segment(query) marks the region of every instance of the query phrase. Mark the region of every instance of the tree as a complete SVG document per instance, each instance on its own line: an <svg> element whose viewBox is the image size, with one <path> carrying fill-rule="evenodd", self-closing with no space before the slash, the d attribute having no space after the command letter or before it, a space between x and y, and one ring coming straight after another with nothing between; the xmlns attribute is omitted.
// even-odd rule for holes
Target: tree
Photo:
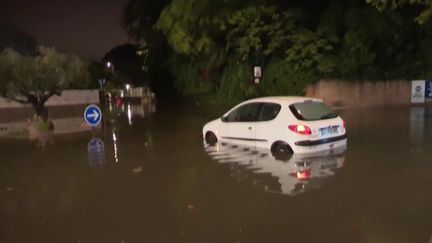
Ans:
<svg viewBox="0 0 432 243"><path fill-rule="evenodd" d="M261 85L253 88L252 65L262 65L265 77L267 63L276 64L272 60L276 58L286 63L285 67L286 72L278 72L281 77L271 76L288 84L283 87L307 82L303 80L298 82L293 79L301 77L308 78L315 77L319 74L333 72L334 66L326 56L332 51L335 41L332 35L318 31L307 23L307 18L303 10L294 6L284 9L270 1L257 1L251 2L240 0L229 1L193 0L173 0L162 12L156 26L165 36L178 57L173 58L170 67L176 79L176 86L183 94L199 96L213 92L219 93L224 97L219 100L232 100L241 99L264 93ZM302 90L297 88L292 90Z"/></svg>
<svg viewBox="0 0 432 243"><path fill-rule="evenodd" d="M158 57L169 61L164 65L171 74L177 91L185 95L198 97L209 96L218 100L233 102L256 95L301 94L308 83L323 79L366 80L406 79L423 77L432 72L430 59L432 34L429 24L420 26L412 21L412 17L405 15L430 8L429 0L335 0L315 1L311 0L295 1L271 0L172 0L164 7L156 12L160 14L156 20L154 12L149 19L139 11L134 11L136 21L131 25L135 31L131 37L149 36L150 31L157 34L159 41L152 42L147 39L143 42L149 52L144 51L146 56L153 49L167 51ZM263 69L263 76L259 85L253 85L252 69L254 65L261 65ZM375 4L379 9L390 8L384 4L380 7L378 3L393 3L395 7L405 6L402 11L379 11L368 4ZM167 48L154 48L159 43L168 43ZM132 2L144 2L152 0L132 0Z"/></svg>
<svg viewBox="0 0 432 243"><path fill-rule="evenodd" d="M104 63L110 62L112 65L114 74L111 81L117 86L123 87L125 83L131 83L138 86L142 86L144 83L144 73L145 69L144 62L141 57L138 53L138 48L136 45L128 44L124 44L115 47L110 50L102 59Z"/></svg>
<svg viewBox="0 0 432 243"><path fill-rule="evenodd" d="M173 85L173 78L167 67L167 61L171 55L172 51L165 37L155 27L161 12L170 1L168 0L129 0L126 6L123 10L122 23L122 27L127 33L131 40L135 42L139 58L142 61L141 66L144 71L144 77L150 86L152 90L157 96L166 98L173 97L174 90Z"/></svg>
<svg viewBox="0 0 432 243"><path fill-rule="evenodd" d="M88 88L93 89L99 89L100 87L99 80L101 79L105 79L106 77L106 63L105 65L101 62L91 62L88 66L88 70L90 77L90 82Z"/></svg>
<svg viewBox="0 0 432 243"><path fill-rule="evenodd" d="M39 116L43 114L45 102L52 96L56 95L60 96L63 90L72 86L78 87L87 85L89 81L89 75L86 63L77 57L58 53L53 48L39 47L37 56L24 56L13 50L8 48L0 54L0 95L8 99L24 104L31 104Z"/></svg>
<svg viewBox="0 0 432 243"><path fill-rule="evenodd" d="M28 36L27 35L9 27L6 27L0 24L0 52L4 50L4 49L8 47L23 54L28 55L34 55L36 51L36 42L32 37Z"/></svg>
<svg viewBox="0 0 432 243"><path fill-rule="evenodd" d="M415 16L415 21L420 24L424 24L425 23L431 18L432 14L432 2L429 0L366 0L366 2L374 6L378 9L382 11L386 9L391 9L393 10L408 6L409 7L416 8L418 13L416 17Z"/></svg>

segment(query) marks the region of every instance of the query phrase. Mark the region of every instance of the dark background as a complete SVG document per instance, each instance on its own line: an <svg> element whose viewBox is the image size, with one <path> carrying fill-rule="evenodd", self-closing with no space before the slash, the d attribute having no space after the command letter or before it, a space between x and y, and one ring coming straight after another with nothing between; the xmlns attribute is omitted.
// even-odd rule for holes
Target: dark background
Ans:
<svg viewBox="0 0 432 243"><path fill-rule="evenodd" d="M127 0L17 0L0 0L0 23L19 30L35 38L39 45L51 46L55 47L58 51L77 55L90 60L97 60L101 58L106 51L119 44L127 42L127 36L121 28L121 15L123 7Z"/></svg>

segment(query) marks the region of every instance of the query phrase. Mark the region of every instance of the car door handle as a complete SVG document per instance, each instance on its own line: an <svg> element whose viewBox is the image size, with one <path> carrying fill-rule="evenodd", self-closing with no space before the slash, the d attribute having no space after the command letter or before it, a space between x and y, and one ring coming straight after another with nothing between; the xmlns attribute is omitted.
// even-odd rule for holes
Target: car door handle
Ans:
<svg viewBox="0 0 432 243"><path fill-rule="evenodd" d="M249 130L252 130L252 127L248 127Z"/></svg>

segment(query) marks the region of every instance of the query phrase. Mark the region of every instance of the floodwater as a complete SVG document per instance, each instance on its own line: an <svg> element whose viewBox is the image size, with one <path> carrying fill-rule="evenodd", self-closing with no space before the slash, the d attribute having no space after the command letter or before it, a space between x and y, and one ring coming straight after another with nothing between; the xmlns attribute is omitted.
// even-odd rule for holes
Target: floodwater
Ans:
<svg viewBox="0 0 432 243"><path fill-rule="evenodd" d="M229 144L208 147L203 145L201 134L202 124L216 117L200 114L195 106L165 105L150 113L144 108L136 117L132 109L126 109L124 114L110 116L105 127L93 133L89 131L72 134L55 135L55 146L49 145L43 150L30 141L0 138L0 243L26 242L102 243L163 242L289 242L429 243L432 235L432 107L396 107L338 111L347 123L349 138L347 149L330 155L308 158L293 156L282 161L274 159L268 152Z"/></svg>

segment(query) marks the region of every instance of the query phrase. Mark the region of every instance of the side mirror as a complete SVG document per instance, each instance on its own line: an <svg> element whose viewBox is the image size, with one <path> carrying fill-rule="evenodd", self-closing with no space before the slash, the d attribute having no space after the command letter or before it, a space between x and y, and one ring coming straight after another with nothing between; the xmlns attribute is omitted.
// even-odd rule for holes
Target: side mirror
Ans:
<svg viewBox="0 0 432 243"><path fill-rule="evenodd" d="M227 122L228 121L228 117L226 116L222 116L221 119L222 122Z"/></svg>

